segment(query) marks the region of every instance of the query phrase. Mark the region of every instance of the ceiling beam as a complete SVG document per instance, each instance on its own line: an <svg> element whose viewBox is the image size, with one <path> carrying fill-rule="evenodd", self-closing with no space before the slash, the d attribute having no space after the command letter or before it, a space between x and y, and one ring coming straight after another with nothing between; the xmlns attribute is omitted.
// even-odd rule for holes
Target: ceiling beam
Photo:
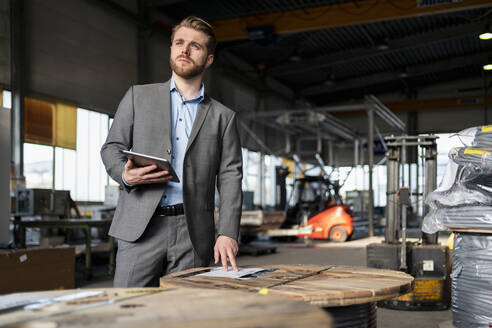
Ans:
<svg viewBox="0 0 492 328"><path fill-rule="evenodd" d="M383 103L379 99L373 95L366 95L365 98L367 104L372 106L372 110L389 125L401 131L405 131L407 125L397 116Z"/></svg>
<svg viewBox="0 0 492 328"><path fill-rule="evenodd" d="M476 22L415 35L399 39L387 40L384 45L388 47L385 51L374 47L363 47L355 49L303 60L298 62L288 63L271 67L268 71L269 75L278 76L293 74L320 69L327 67L341 64L383 54L389 54L400 51L426 45L451 39L456 39L479 33L486 27L486 22Z"/></svg>
<svg viewBox="0 0 492 328"><path fill-rule="evenodd" d="M326 94L348 90L402 79L401 72L384 72L375 74L358 77L339 81L335 81L333 85L315 85L301 90L301 95L306 96L311 96L323 94ZM490 51L480 53L466 56L461 56L437 61L430 63L411 66L406 68L406 72L407 78L426 74L439 72L472 65L486 64L492 52Z"/></svg>
<svg viewBox="0 0 492 328"><path fill-rule="evenodd" d="M386 107L390 109L393 112L414 112L432 110L467 109L488 107L492 106L492 95L467 95L467 96L444 98L428 99L417 99L385 103ZM364 105L357 105L348 109L333 107L326 110L327 111L338 117L357 115L364 115L366 111Z"/></svg>
<svg viewBox="0 0 492 328"><path fill-rule="evenodd" d="M485 106L490 107L492 104L492 95L485 96L482 95L478 96L466 96L449 98L437 99L411 100L403 102L391 103L387 105L392 111L397 112L419 111L426 110L455 109L478 108L482 108Z"/></svg>
<svg viewBox="0 0 492 328"><path fill-rule="evenodd" d="M443 3L423 6L417 6L417 0L360 0L323 6L286 11L275 13L242 17L212 21L218 41L228 41L248 39L248 29L267 25L273 27L276 34L286 34L345 26L371 23L396 19L415 17L434 14L439 14L492 6L491 0L464 0L460 2Z"/></svg>

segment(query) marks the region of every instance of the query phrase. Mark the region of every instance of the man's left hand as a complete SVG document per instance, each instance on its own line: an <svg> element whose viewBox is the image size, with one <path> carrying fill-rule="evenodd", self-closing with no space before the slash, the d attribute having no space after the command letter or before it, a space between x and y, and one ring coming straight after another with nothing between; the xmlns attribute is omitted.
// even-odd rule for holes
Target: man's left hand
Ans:
<svg viewBox="0 0 492 328"><path fill-rule="evenodd" d="M214 254L215 264L217 264L220 260L225 271L228 271L228 261L229 261L234 271L238 271L236 263L235 257L238 251L238 244L236 240L232 238L228 237L224 235L221 235L217 238L214 249Z"/></svg>

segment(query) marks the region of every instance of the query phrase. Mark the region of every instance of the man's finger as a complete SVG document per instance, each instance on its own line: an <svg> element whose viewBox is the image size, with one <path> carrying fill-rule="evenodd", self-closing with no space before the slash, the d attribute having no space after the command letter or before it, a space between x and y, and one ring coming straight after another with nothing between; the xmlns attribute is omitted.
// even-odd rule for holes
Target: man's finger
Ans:
<svg viewBox="0 0 492 328"><path fill-rule="evenodd" d="M144 166L143 167L139 167L135 169L139 174L140 175L144 175L157 169L157 166L154 164L150 165Z"/></svg>
<svg viewBox="0 0 492 328"><path fill-rule="evenodd" d="M134 163L129 159L128 158L127 162L126 162L124 167L125 171L127 171L135 168Z"/></svg>
<svg viewBox="0 0 492 328"><path fill-rule="evenodd" d="M143 184L154 184L163 183L167 182L167 180L159 179L152 179L150 180L144 180L140 183Z"/></svg>
<svg viewBox="0 0 492 328"><path fill-rule="evenodd" d="M220 253L222 265L225 271L228 272L227 255L225 251L223 249Z"/></svg>
<svg viewBox="0 0 492 328"><path fill-rule="evenodd" d="M233 269L233 270L237 272L238 270L235 258L235 254L234 256L233 251L232 248L228 253L229 260Z"/></svg>
<svg viewBox="0 0 492 328"><path fill-rule="evenodd" d="M163 177L151 178L152 179L147 178L147 176L142 177L143 182L141 183L164 183L169 181L173 178L171 177L173 176L167 175Z"/></svg>
<svg viewBox="0 0 492 328"><path fill-rule="evenodd" d="M215 262L213 263L217 264L219 261L219 255L220 255L217 247L214 247L214 260Z"/></svg>
<svg viewBox="0 0 492 328"><path fill-rule="evenodd" d="M148 179L153 179L166 177L170 173L167 171L160 171L156 172L143 175L142 178L147 180Z"/></svg>

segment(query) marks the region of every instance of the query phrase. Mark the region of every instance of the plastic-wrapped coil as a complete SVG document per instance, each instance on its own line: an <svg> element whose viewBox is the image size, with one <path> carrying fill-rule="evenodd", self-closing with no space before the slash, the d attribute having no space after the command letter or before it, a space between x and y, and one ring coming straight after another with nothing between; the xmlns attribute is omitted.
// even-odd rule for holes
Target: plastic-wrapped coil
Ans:
<svg viewBox="0 0 492 328"><path fill-rule="evenodd" d="M492 134L491 132L487 130L481 129L475 135L473 142L474 147L492 148Z"/></svg>
<svg viewBox="0 0 492 328"><path fill-rule="evenodd" d="M453 271L451 275L452 281L452 301L453 323L456 328L481 327L487 328L492 327L492 235L484 234L456 233L455 237L453 255Z"/></svg>
<svg viewBox="0 0 492 328"><path fill-rule="evenodd" d="M455 207L447 207L436 210L436 215L442 217L443 224L448 227L472 228L483 229L492 229L492 206L457 206Z"/></svg>
<svg viewBox="0 0 492 328"><path fill-rule="evenodd" d="M377 308L376 303L365 303L365 304L349 306L333 307L324 308L333 318L335 322L335 326L338 328L377 328Z"/></svg>
<svg viewBox="0 0 492 328"><path fill-rule="evenodd" d="M492 150L483 149L466 147L459 147L451 149L449 153L449 157L456 163L459 165L467 165L472 164L478 167L484 167L482 168L492 169Z"/></svg>
<svg viewBox="0 0 492 328"><path fill-rule="evenodd" d="M453 207L457 205L462 206L462 205L473 206L492 206L492 191L482 189L477 185L473 185L455 184L448 190L438 192L436 191L429 194L425 201L425 203L431 207L431 209L438 209L448 207Z"/></svg>

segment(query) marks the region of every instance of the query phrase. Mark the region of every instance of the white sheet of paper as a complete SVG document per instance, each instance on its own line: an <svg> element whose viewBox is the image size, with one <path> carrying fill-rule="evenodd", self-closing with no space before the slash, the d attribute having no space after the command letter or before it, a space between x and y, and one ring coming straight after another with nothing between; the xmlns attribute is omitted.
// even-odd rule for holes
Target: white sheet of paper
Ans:
<svg viewBox="0 0 492 328"><path fill-rule="evenodd" d="M47 298L45 295L28 294L30 295L8 295L0 296L0 311L7 310L26 305L38 302Z"/></svg>
<svg viewBox="0 0 492 328"><path fill-rule="evenodd" d="M39 301L33 304L28 305L24 307L24 310L31 310L39 308L53 304L59 302L63 302L75 300L99 295L103 293L103 291L83 291L75 293L64 295L52 298L47 298Z"/></svg>
<svg viewBox="0 0 492 328"><path fill-rule="evenodd" d="M236 273L229 265L227 273L223 268L224 267L217 267L210 270L209 272L203 273L196 275L196 276L219 277L238 279L250 279L249 277L243 278L243 276L244 276L257 273L266 269L262 268L237 268L240 270Z"/></svg>

